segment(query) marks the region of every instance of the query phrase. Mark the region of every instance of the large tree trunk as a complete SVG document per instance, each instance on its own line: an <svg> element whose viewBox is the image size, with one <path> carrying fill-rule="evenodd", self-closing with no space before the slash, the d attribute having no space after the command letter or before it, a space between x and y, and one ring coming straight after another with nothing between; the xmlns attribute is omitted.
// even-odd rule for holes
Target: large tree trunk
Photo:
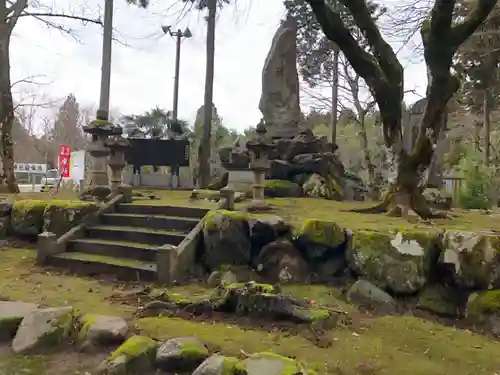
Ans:
<svg viewBox="0 0 500 375"><path fill-rule="evenodd" d="M14 118L14 111L12 94L11 89L10 66L9 46L10 38L9 32L6 25L0 24L0 160L0 192L18 193L19 189L16 180L14 170L14 165L13 144L11 135Z"/></svg>
<svg viewBox="0 0 500 375"><path fill-rule="evenodd" d="M203 120L202 137L199 148L199 166L200 188L206 188L210 183L211 141L213 104L214 61L215 47L215 26L216 18L217 0L208 0L208 7L207 30L207 44L206 49L207 53L206 72L204 103L204 113Z"/></svg>
<svg viewBox="0 0 500 375"><path fill-rule="evenodd" d="M483 154L483 162L486 166L489 165L490 155L490 128L491 120L490 122L491 116L491 94L489 88L485 88L484 93L483 116L484 145Z"/></svg>

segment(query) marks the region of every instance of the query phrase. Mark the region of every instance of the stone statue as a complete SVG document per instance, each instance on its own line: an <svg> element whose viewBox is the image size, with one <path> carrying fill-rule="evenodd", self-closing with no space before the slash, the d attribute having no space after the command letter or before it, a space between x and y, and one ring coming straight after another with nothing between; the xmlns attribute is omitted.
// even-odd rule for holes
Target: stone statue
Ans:
<svg viewBox="0 0 500 375"><path fill-rule="evenodd" d="M299 123L301 118L299 81L297 69L296 25L292 20L287 20L278 29L273 39L271 47L264 64L262 75L262 91L259 106L270 135L274 138L283 137L292 137L299 133Z"/></svg>

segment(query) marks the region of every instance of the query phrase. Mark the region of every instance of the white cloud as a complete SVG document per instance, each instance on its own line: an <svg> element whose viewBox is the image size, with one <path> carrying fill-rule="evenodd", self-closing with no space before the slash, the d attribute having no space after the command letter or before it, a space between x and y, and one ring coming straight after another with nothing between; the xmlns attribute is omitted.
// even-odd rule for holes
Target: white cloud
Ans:
<svg viewBox="0 0 500 375"><path fill-rule="evenodd" d="M174 0L154 3L150 9L144 10L127 5L124 0L115 0L114 20L117 38L128 43L130 48L115 42L113 46L111 97L111 106L119 109L122 113L132 113L147 110L156 105L170 109L172 105L172 98L175 55L175 41L160 30L161 24L170 24L183 29L188 25L194 37L183 41L181 54L179 116L192 121L198 108L203 102L206 57L205 42L206 27L203 17L196 11L179 20L179 7L168 7ZM227 126L241 130L258 122L261 115L258 108L261 86L261 70L274 33L284 12L281 0L238 0L237 7L229 6L222 10L217 21L215 67L214 101ZM12 69L13 81L31 75L43 74L51 84L29 89L58 99L73 91L80 103L96 105L99 99L101 51L101 30L98 26L66 22L74 28L82 43L77 43L72 39L46 27L34 19L26 17L18 23L12 43ZM406 70L406 90L418 87L419 93L425 89L425 72L420 65L411 65ZM104 0L59 0L57 4L68 9L93 9L92 14L98 15Z"/></svg>

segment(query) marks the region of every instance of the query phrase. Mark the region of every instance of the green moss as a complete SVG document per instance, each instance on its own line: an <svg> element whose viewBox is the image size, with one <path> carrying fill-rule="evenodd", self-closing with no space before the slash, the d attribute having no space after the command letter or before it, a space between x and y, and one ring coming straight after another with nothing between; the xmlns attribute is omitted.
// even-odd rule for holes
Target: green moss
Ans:
<svg viewBox="0 0 500 375"><path fill-rule="evenodd" d="M251 216L246 213L238 211L219 210L215 210L209 212L204 218L204 229L209 231L216 229L216 225L213 220L217 215L223 215L228 217L232 220L239 221L244 221L248 220Z"/></svg>
<svg viewBox="0 0 500 375"><path fill-rule="evenodd" d="M472 317L479 317L483 315L494 314L500 312L500 290L491 290L485 292L473 294L469 299L467 303L467 314Z"/></svg>
<svg viewBox="0 0 500 375"><path fill-rule="evenodd" d="M182 357L187 358L197 359L201 359L205 358L209 355L209 351L208 350L205 346L198 342L192 341L188 341L181 344L180 350Z"/></svg>
<svg viewBox="0 0 500 375"><path fill-rule="evenodd" d="M419 295L418 302L418 307L423 310L425 310L440 316L453 317L457 316L459 305L459 299L454 290L440 285L425 288Z"/></svg>
<svg viewBox="0 0 500 375"><path fill-rule="evenodd" d="M41 355L25 356L5 355L0 357L0 374L17 375L43 375L47 374L47 371L49 367L49 358Z"/></svg>
<svg viewBox="0 0 500 375"><path fill-rule="evenodd" d="M225 357L223 363L222 375L246 375L245 365L244 362L236 358L232 357Z"/></svg>
<svg viewBox="0 0 500 375"><path fill-rule="evenodd" d="M265 195L275 197L296 197L300 196L301 192L301 186L293 182L286 180L264 180L265 191Z"/></svg>
<svg viewBox="0 0 500 375"><path fill-rule="evenodd" d="M49 201L44 211L44 230L47 231L52 232L59 236L65 233L75 226L79 224L90 214L98 210L98 205L91 202L85 202L74 200L52 200L54 201Z"/></svg>
<svg viewBox="0 0 500 375"><path fill-rule="evenodd" d="M29 212L41 214L43 215L43 213L48 203L42 200L33 200L27 199L25 200L18 200L14 202L12 211L16 213L25 214Z"/></svg>
<svg viewBox="0 0 500 375"><path fill-rule="evenodd" d="M78 314L76 310L72 309L64 313L59 316L58 318L51 322L52 327L54 327L54 330L41 337L39 341L41 347L47 347L52 348L57 347L64 343L65 341L70 335L75 327L74 327Z"/></svg>
<svg viewBox="0 0 500 375"><path fill-rule="evenodd" d="M273 295L278 294L278 290L272 285L271 284L257 283L252 283L252 287L253 287L256 293L263 294L271 294ZM226 284L222 287L227 291L235 290L247 287L247 283L232 283L230 284Z"/></svg>
<svg viewBox="0 0 500 375"><path fill-rule="evenodd" d="M294 234L295 237L301 238L309 241L327 246L331 248L335 248L341 245L345 240L345 234L343 229L337 224L333 222L311 219L307 219L299 227L295 229Z"/></svg>
<svg viewBox="0 0 500 375"><path fill-rule="evenodd" d="M157 347L157 343L152 339L148 337L136 335L137 336L133 336L126 341L119 347L108 356L108 361L112 361L122 356L126 356L128 359L132 359L137 358L143 355L149 355L153 352L155 352Z"/></svg>
<svg viewBox="0 0 500 375"><path fill-rule="evenodd" d="M96 324L97 316L93 314L84 314L84 315L80 317L79 322L80 320L81 327L78 334L78 340L81 344L82 343L86 341L88 332L92 324Z"/></svg>

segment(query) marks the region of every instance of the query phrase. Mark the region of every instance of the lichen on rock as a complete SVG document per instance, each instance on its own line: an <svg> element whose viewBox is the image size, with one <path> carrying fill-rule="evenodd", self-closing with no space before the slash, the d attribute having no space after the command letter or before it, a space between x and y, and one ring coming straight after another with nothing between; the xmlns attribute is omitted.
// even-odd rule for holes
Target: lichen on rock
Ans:
<svg viewBox="0 0 500 375"><path fill-rule="evenodd" d="M81 327L78 334L78 340L82 347L86 349L92 349L99 346L104 346L112 344L120 343L124 341L128 332L128 326L124 319L120 317L107 316L90 314L85 314L79 318L79 320Z"/></svg>
<svg viewBox="0 0 500 375"><path fill-rule="evenodd" d="M379 232L364 230L355 230L352 235L352 241L347 249L347 256L349 267L357 274L365 278L379 287L397 294L412 294L422 289L425 285L430 272L434 269L433 265L437 262L439 255L438 234L433 232L424 233L416 232L400 232L395 236Z"/></svg>
<svg viewBox="0 0 500 375"><path fill-rule="evenodd" d="M443 253L439 261L452 267L454 272L454 280L460 286L465 288L480 289L487 289L500 287L500 236L489 233L472 232L464 231L450 230L445 232L443 242Z"/></svg>

